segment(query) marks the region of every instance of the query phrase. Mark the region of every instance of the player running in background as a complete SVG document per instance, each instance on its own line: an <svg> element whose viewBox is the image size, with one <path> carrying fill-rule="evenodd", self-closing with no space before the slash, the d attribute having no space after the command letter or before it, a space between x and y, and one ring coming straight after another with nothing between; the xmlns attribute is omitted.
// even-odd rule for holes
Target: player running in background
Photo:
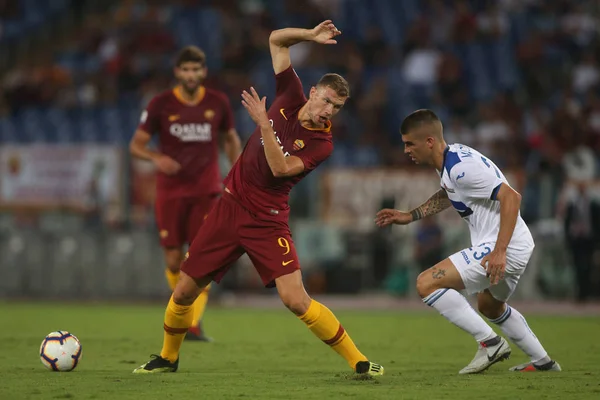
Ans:
<svg viewBox="0 0 600 400"><path fill-rule="evenodd" d="M158 169L155 211L161 244L164 250L166 265L166 278L172 291L178 282L185 244L189 245L212 207L222 193L221 176L219 166L219 142L223 143L224 150L232 166L241 151L240 140L234 126L233 114L228 98L224 93L201 86L207 74L205 53L195 46L188 46L181 50L176 60L174 72L179 83L174 89L165 91L152 99L142 114L141 121L130 143L131 154L135 157L153 162ZM194 303L191 326L185 337L190 340L210 341L203 331L201 321L208 298L208 285ZM153 134L158 134L159 151L151 150L149 146Z"/></svg>
<svg viewBox="0 0 600 400"><path fill-rule="evenodd" d="M377 214L376 223L381 227L391 224L405 225L425 217L433 215L453 206L469 226L472 247L460 251L420 274L417 280L417 291L427 305L432 306L451 322L472 335L479 344L479 348L472 362L461 370L460 374L479 373L497 362L509 358L511 350L505 339L497 335L458 291L465 289L470 294L477 293L478 309L524 352L530 357L531 362L510 369L514 371L561 371L559 364L551 359L520 313L505 303L514 291L534 249L533 237L519 213L521 197L508 183L505 177L492 161L475 150L460 144L447 145L444 141L442 123L431 110L418 110L406 117L401 126L401 132L406 152L415 163L434 166L441 176L441 189L422 205L409 212L387 209L383 209Z"/></svg>
<svg viewBox="0 0 600 400"><path fill-rule="evenodd" d="M193 241L187 258L182 265L182 275L168 304L164 321L164 342L160 355L153 355L151 360L134 371L136 373L175 372L178 367L180 349L184 335L192 321L191 307L196 297L211 280L220 281L232 262L247 252L266 287L276 287L285 306L298 316L316 336L342 356L354 372L378 376L384 373L380 365L372 363L360 352L335 316L328 308L309 297L304 288L298 259L288 224L290 189L329 156L333 149L330 119L341 109L349 95L349 87L345 79L336 74L325 74L310 92L309 100L305 96L302 84L291 65L289 47L303 41L312 41L323 44L336 44L334 38L340 34L331 21L325 21L312 29L287 28L272 32L269 41L276 82L276 96L267 113L265 97L260 98L254 88L242 94L244 106L258 127L247 142L242 154L225 180L226 189Z"/></svg>

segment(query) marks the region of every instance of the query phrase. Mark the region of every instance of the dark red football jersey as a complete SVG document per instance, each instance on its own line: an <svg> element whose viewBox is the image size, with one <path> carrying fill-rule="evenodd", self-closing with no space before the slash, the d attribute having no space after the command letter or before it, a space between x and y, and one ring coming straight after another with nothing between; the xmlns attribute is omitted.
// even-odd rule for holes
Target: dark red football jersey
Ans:
<svg viewBox="0 0 600 400"><path fill-rule="evenodd" d="M184 102L180 93L181 87L175 89L163 92L152 99L142 114L139 128L153 135L158 133L159 148L160 152L169 156L181 164L182 168L177 174L171 176L158 172L157 181L158 195L162 197L201 196L217 194L222 191L221 178L219 167L219 133L234 128L233 113L228 99L223 92L201 87L193 106Z"/></svg>
<svg viewBox="0 0 600 400"><path fill-rule="evenodd" d="M225 185L241 203L245 207L264 219L287 222L289 214L289 194L292 187L328 158L333 150L330 121L324 130L313 130L302 127L298 119L298 112L307 100L304 94L302 84L291 65L288 69L276 75L276 96L267 113L281 147L286 156L297 156L303 161L305 168L301 174L293 177L275 178L272 173L266 159L260 128L256 129L249 139L241 155L224 181Z"/></svg>

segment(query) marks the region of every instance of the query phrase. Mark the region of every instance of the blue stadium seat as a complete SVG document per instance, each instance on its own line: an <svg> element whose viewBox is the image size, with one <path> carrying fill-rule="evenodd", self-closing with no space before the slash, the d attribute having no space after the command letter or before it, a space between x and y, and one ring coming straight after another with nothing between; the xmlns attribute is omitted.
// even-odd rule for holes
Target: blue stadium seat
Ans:
<svg viewBox="0 0 600 400"><path fill-rule="evenodd" d="M422 7L423 2L420 0L405 0L399 1L393 0L389 0L393 7L391 11L394 15L401 16L404 20L406 25L407 25L416 19L422 11Z"/></svg>
<svg viewBox="0 0 600 400"><path fill-rule="evenodd" d="M46 141L46 137L48 129L45 123L44 115L42 110L38 108L27 108L21 112L22 135L27 142L41 142Z"/></svg>
<svg viewBox="0 0 600 400"><path fill-rule="evenodd" d="M73 117L63 110L54 110L49 112L47 116L47 121L49 121L49 125L53 127L55 134L54 136L57 143L73 143L75 135L74 130L74 121Z"/></svg>
<svg viewBox="0 0 600 400"><path fill-rule="evenodd" d="M15 118L8 117L0 118L0 143L19 143L19 135L17 127L19 125L14 120Z"/></svg>
<svg viewBox="0 0 600 400"><path fill-rule="evenodd" d="M63 51L55 57L55 62L62 67L70 71L75 71L79 70L81 66L85 59L85 55L77 51Z"/></svg>
<svg viewBox="0 0 600 400"><path fill-rule="evenodd" d="M326 162L327 167L340 167L347 166L351 164L351 159L354 157L352 149L349 147L347 143L338 140L335 144L335 150Z"/></svg>
<svg viewBox="0 0 600 400"><path fill-rule="evenodd" d="M198 28L196 41L210 56L207 60L208 69L216 70L221 67L221 52L223 44L222 29L222 24L220 15L218 11L208 8L200 10L197 16L197 23L196 27Z"/></svg>
<svg viewBox="0 0 600 400"><path fill-rule="evenodd" d="M493 95L493 88L490 76L489 75L489 70L486 65L484 49L485 45L480 43L472 43L464 46L465 66L468 72L468 81L471 95L477 100L487 100Z"/></svg>
<svg viewBox="0 0 600 400"><path fill-rule="evenodd" d="M260 90L261 95L267 96L267 103L273 100L276 91L275 86L275 80L270 57L264 57L256 63L252 71L250 71L250 80L257 90Z"/></svg>
<svg viewBox="0 0 600 400"><path fill-rule="evenodd" d="M344 18L344 29L343 31L345 36L347 31L349 37L363 40L369 26L374 22L371 16L371 6L365 2L360 0L348 0L343 3L345 17Z"/></svg>
<svg viewBox="0 0 600 400"><path fill-rule="evenodd" d="M307 96L310 87L315 85L323 75L329 72L329 69L312 67L310 68L297 68L295 69L301 81L303 82L305 93ZM270 71L270 79L274 82L275 80L273 76L272 68L271 66Z"/></svg>
<svg viewBox="0 0 600 400"><path fill-rule="evenodd" d="M19 12L17 16L10 20L1 20L2 30L0 37L0 42L5 41L13 40L29 33L31 29L34 29L40 26L56 15L65 10L67 6L67 0L54 0L50 1L42 0L19 0L17 3L19 8Z"/></svg>
<svg viewBox="0 0 600 400"><path fill-rule="evenodd" d="M379 152L376 147L370 146L357 146L353 152L354 156L352 159L353 166L363 168L373 167L377 166L381 164L381 160Z"/></svg>
<svg viewBox="0 0 600 400"><path fill-rule="evenodd" d="M99 57L95 55L89 55L83 62L83 64L81 70L87 73L94 73L99 71L102 67L102 63Z"/></svg>
<svg viewBox="0 0 600 400"><path fill-rule="evenodd" d="M491 47L492 49L492 55L491 59L494 63L495 71L495 75L500 89L504 90L516 88L518 79L517 66L513 48L511 46L509 36L501 39Z"/></svg>
<svg viewBox="0 0 600 400"><path fill-rule="evenodd" d="M25 28L23 23L19 21L10 20L2 23L3 32L1 37L0 35L0 39L4 39L8 40L13 39L21 35Z"/></svg>
<svg viewBox="0 0 600 400"><path fill-rule="evenodd" d="M404 16L404 14L394 14L394 4L401 3L396 0L379 0L371 3L371 5L375 14L376 26L380 26L384 34L384 38L390 45L397 46L401 44L401 40L405 26L400 19L399 16Z"/></svg>
<svg viewBox="0 0 600 400"><path fill-rule="evenodd" d="M134 115L132 109L122 109L115 107L109 107L101 109L100 118L99 124L101 131L100 137L102 142L116 144L124 144L128 142L135 128L131 128L133 124L136 124L139 119L139 112L135 111L135 118L132 122L130 118Z"/></svg>
<svg viewBox="0 0 600 400"><path fill-rule="evenodd" d="M266 8L268 12L271 16L273 21L277 24L276 29L290 26L290 19L288 14L286 11L286 6L284 1L278 0L266 0L264 3Z"/></svg>
<svg viewBox="0 0 600 400"><path fill-rule="evenodd" d="M98 141L99 131L98 123L95 117L97 111L90 109L77 109L70 112L73 123L73 128L71 140L75 143L93 143Z"/></svg>
<svg viewBox="0 0 600 400"><path fill-rule="evenodd" d="M46 0L41 0L42 3L44 3L49 7L50 11L55 13L65 9L66 8L68 4L68 0L53 0L49 2L45 1Z"/></svg>

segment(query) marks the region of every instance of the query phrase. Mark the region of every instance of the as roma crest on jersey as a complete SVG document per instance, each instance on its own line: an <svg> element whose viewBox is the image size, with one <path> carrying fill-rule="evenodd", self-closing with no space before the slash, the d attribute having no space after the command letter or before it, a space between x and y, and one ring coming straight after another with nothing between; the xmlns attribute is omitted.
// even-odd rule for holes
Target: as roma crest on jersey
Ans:
<svg viewBox="0 0 600 400"><path fill-rule="evenodd" d="M304 140L298 139L294 141L293 145L293 149L294 151L298 151L304 148L305 146Z"/></svg>
<svg viewBox="0 0 600 400"><path fill-rule="evenodd" d="M215 111L211 110L213 109L209 109L205 111L204 116L207 120L211 120L215 115Z"/></svg>

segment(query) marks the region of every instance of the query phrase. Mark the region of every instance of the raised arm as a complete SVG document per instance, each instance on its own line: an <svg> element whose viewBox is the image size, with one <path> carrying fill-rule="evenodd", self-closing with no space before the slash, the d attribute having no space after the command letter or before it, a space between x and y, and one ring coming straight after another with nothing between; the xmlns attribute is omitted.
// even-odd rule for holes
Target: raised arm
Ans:
<svg viewBox="0 0 600 400"><path fill-rule="evenodd" d="M299 157L293 156L285 156L282 150L282 146L277 142L273 128L267 114L266 107L266 97L261 98L252 86L249 94L245 89L242 93L242 103L248 112L250 116L260 129L263 141L263 145L266 159L273 176L279 178L295 176L303 172L305 168L303 161Z"/></svg>
<svg viewBox="0 0 600 400"><path fill-rule="evenodd" d="M304 41L312 41L323 44L336 44L337 40L332 39L342 33L335 26L331 20L326 20L321 23L312 29L292 28L286 28L273 31L270 36L269 40L269 44L273 67L275 74L278 74L288 68L291 64L289 47Z"/></svg>
<svg viewBox="0 0 600 400"><path fill-rule="evenodd" d="M436 214L450 207L451 203L444 189L440 189L425 202L418 207L408 212L390 209L384 209L378 212L376 218L376 223L380 228L391 224L405 225L428 216Z"/></svg>

